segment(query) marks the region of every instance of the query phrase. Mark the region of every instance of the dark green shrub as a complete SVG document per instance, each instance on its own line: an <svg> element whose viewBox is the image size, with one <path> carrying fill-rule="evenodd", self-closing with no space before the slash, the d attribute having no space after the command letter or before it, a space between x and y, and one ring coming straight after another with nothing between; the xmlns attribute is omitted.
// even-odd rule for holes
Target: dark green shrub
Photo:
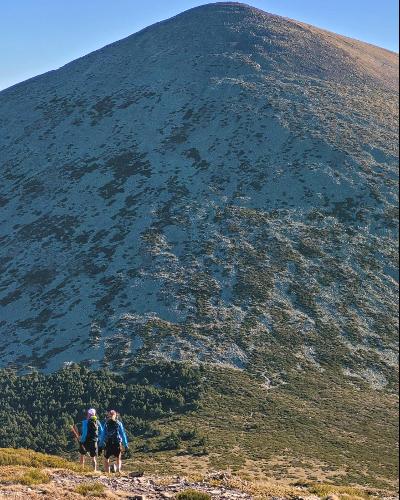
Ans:
<svg viewBox="0 0 400 500"><path fill-rule="evenodd" d="M104 419L107 410L114 408L121 412L129 436L157 437L161 433L152 423L155 419L189 411L196 405L201 393L199 370L179 363L159 363L138 366L123 374L117 374L105 370L91 371L80 365L73 365L51 374L34 373L20 376L9 370L0 370L0 419L2 423L0 430L0 448L28 448L54 454L69 453L76 449L76 445L71 436L71 425L82 421L88 408L97 407L99 418ZM178 449L180 442L179 436L167 436L163 443L164 449Z"/></svg>
<svg viewBox="0 0 400 500"><path fill-rule="evenodd" d="M174 433L171 433L171 434L165 437L160 443L159 447L159 451L162 451L177 450L180 448L181 444L181 440L178 434Z"/></svg>

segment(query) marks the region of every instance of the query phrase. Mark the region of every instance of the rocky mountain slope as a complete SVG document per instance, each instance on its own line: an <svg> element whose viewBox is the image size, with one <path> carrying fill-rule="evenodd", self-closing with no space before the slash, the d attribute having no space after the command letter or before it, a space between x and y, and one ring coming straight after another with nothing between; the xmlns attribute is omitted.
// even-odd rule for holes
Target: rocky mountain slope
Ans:
<svg viewBox="0 0 400 500"><path fill-rule="evenodd" d="M0 286L0 365L55 370L66 362L82 361L91 366L125 366L137 358L158 357L207 361L261 373L268 388L285 382L291 372L334 369L349 381L364 380L377 389L392 386L397 358L397 105L398 57L394 53L243 5L225 2L195 8L92 53L65 66L0 92Z"/></svg>

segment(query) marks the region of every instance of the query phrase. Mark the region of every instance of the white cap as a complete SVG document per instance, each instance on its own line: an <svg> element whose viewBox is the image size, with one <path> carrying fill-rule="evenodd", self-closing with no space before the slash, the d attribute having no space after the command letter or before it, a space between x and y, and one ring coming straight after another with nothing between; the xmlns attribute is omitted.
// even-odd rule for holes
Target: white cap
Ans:
<svg viewBox="0 0 400 500"><path fill-rule="evenodd" d="M88 416L91 417L95 416L96 414L96 410L92 408L93 409L89 409L88 412Z"/></svg>

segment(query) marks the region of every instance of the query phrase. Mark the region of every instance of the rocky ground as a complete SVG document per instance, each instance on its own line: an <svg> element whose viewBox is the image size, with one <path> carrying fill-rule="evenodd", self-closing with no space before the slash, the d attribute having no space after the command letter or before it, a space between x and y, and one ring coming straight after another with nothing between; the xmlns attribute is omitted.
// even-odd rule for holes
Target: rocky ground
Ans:
<svg viewBox="0 0 400 500"><path fill-rule="evenodd" d="M102 483L107 489L124 498L153 500L174 498L180 492L189 489L193 489L207 493L211 495L213 499L249 499L253 497L240 491L231 489L224 486L212 486L211 482L203 482L193 483L177 476L165 481L155 477L135 477L136 473L131 473L127 475L117 476L102 476L98 477L94 476L94 480ZM87 477L79 476L66 472L57 472L53 474L53 481L61 487L67 489L76 484L88 481Z"/></svg>
<svg viewBox="0 0 400 500"><path fill-rule="evenodd" d="M360 496L327 494L323 496L312 495L302 486L287 488L287 492L283 493L285 487L281 484L281 492L277 484L271 486L270 494L265 490L254 495L246 493L251 489L247 483L241 480L236 481L236 488L229 486L232 482L232 478L223 473L216 473L210 474L204 479L200 481L191 481L178 476L168 477L144 476L138 473L130 472L119 475L106 475L101 473L85 474L78 474L68 470L47 469L46 472L50 480L47 484L29 485L7 483L0 481L0 499L53 499L76 500L85 497L96 497L112 499L149 500L175 499L179 493L190 490L208 494L211 500L218 500L222 499L239 500L263 499L267 500L317 500L321 498L325 500L339 500L343 498L357 500L367 498L385 500L398 500L398 497L392 497L372 495Z"/></svg>
<svg viewBox="0 0 400 500"><path fill-rule="evenodd" d="M0 498L20 499L27 498L37 499L58 498L69 499L82 498L82 495L77 492L77 488L81 485L91 485L100 483L106 487L101 496L108 498L126 498L139 500L172 499L180 492L189 489L193 489L210 494L212 499L249 499L254 498L245 493L222 486L213 486L204 482L192 483L178 477L173 478L169 481L162 481L153 477L137 477L133 474L109 477L104 475L80 476L68 471L51 471L51 482L45 485L32 486L14 485L6 485L0 486Z"/></svg>
<svg viewBox="0 0 400 500"><path fill-rule="evenodd" d="M191 482L177 476L169 478L145 477L139 477L134 473L128 473L120 475L103 475L99 474L87 475L78 475L73 472L64 470L48 470L51 480L48 484L31 486L8 484L0 484L0 499L11 499L65 499L69 500L82 498L82 496L92 496L95 492L94 485L100 484L105 487L103 492L97 492L97 496L105 498L122 498L134 500L174 499L179 492L191 490L208 493L212 500L223 499L240 500L251 500L253 496L238 489L233 489L227 486L225 477L217 475L212 475L202 482ZM297 500L317 500L318 496L301 495L302 491L300 487ZM272 496L268 498L276 500L283 500L296 498L291 495L290 497ZM81 485L88 486L88 494L84 495L78 492Z"/></svg>

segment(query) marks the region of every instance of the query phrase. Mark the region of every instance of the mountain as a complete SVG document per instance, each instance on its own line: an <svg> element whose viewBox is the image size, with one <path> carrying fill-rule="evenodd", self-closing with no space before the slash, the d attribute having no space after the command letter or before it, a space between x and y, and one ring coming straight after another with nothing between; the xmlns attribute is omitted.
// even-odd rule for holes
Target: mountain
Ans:
<svg viewBox="0 0 400 500"><path fill-rule="evenodd" d="M123 366L139 355L199 360L264 371L268 384L283 377L282 358L294 369L338 364L347 378L362 377L378 387L386 385L396 361L397 303L396 239L397 175L397 54L240 4L223 2L192 9L90 54L58 69L0 92L1 142L1 364L53 370L70 361Z"/></svg>
<svg viewBox="0 0 400 500"><path fill-rule="evenodd" d="M0 92L0 366L22 372L53 372L76 361L96 370L105 367L122 372L144 364L179 361L202 362L204 389L196 411L179 417L184 429L198 428L208 438L210 453L207 463L215 468L247 466L247 473L280 476L286 463L292 472L305 467L309 479L333 469L341 480L392 487L395 467L398 346L398 170L398 56L392 52L239 4L222 2L192 9L45 74ZM2 446L29 446L44 450L30 413L32 387L23 406L9 391L30 382L39 388L37 374L17 382L12 371L2 371L4 417L19 414L9 425L30 421L33 430ZM74 367L58 376L80 381L51 393L52 408L71 408L90 376ZM36 408L47 407L46 383L40 382ZM152 433L153 444L140 440L141 450L159 447L158 428ZM132 394L158 394L159 381L149 389L132 389ZM159 424L173 434L178 423L172 418ZM190 462L196 471L205 466L200 458Z"/></svg>

